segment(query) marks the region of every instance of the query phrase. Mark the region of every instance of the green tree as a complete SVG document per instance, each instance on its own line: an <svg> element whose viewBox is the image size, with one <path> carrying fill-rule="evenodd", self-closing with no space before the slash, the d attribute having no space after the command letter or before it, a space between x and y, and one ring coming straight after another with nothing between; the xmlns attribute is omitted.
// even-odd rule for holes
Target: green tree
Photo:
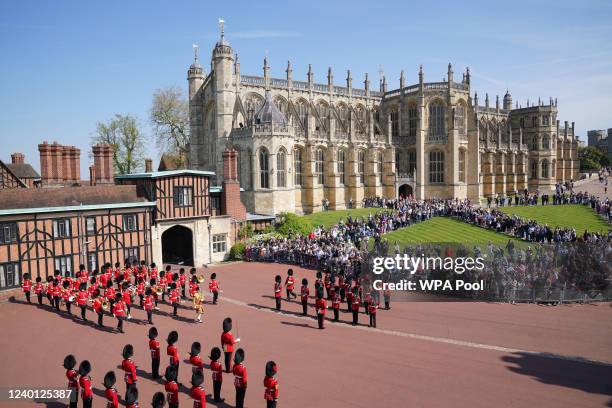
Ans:
<svg viewBox="0 0 612 408"><path fill-rule="evenodd" d="M116 114L112 119L107 122L98 122L96 126L96 132L92 140L92 144L101 143L110 144L113 148L113 161L116 174L127 174L132 173L141 168L144 162L144 137L137 119L130 115L126 115Z"/></svg>
<svg viewBox="0 0 612 408"><path fill-rule="evenodd" d="M168 87L154 91L152 105L150 111L150 120L156 140L157 146L161 153L166 155L174 160L178 167L185 167L187 163L189 144L189 115L188 102L184 96L180 88L174 87Z"/></svg>
<svg viewBox="0 0 612 408"><path fill-rule="evenodd" d="M609 161L606 155L600 150L593 146L586 147L582 147L578 149L578 155L580 162L580 171L596 171L605 166L609 166Z"/></svg>

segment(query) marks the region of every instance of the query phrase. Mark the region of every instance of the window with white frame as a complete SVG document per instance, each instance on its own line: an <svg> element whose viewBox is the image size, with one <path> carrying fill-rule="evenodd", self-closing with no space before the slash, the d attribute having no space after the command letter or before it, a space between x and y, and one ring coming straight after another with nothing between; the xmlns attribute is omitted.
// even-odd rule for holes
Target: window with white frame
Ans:
<svg viewBox="0 0 612 408"><path fill-rule="evenodd" d="M532 160L531 163L531 178L538 178L538 163L536 160Z"/></svg>
<svg viewBox="0 0 612 408"><path fill-rule="evenodd" d="M85 219L86 235L90 236L91 235L95 235L96 233L96 221L95 217L86 217Z"/></svg>
<svg viewBox="0 0 612 408"><path fill-rule="evenodd" d="M68 255L69 256L61 256L55 257L54 261L56 270L60 271L62 276L66 276L67 273L70 272L70 276L72 276L72 271L71 273L72 265L72 257Z"/></svg>
<svg viewBox="0 0 612 408"><path fill-rule="evenodd" d="M377 152L376 155L376 161L377 167L376 171L379 179L379 182L382 183L383 181L383 154L382 152Z"/></svg>
<svg viewBox="0 0 612 408"><path fill-rule="evenodd" d="M0 289L8 288L17 287L21 284L21 276L18 263L13 262L11 263L6 263L0 264Z"/></svg>
<svg viewBox="0 0 612 408"><path fill-rule="evenodd" d="M135 231L138 229L137 218L136 214L124 214L123 217L123 225L124 231L130 232Z"/></svg>
<svg viewBox="0 0 612 408"><path fill-rule="evenodd" d="M193 205L193 188L189 186L175 186L173 189L173 198L175 207L188 207Z"/></svg>
<svg viewBox="0 0 612 408"><path fill-rule="evenodd" d="M407 170L408 174L414 175L417 163L416 150L412 149L408 151L408 166Z"/></svg>
<svg viewBox="0 0 612 408"><path fill-rule="evenodd" d="M444 153L438 150L434 150L429 153L429 183L444 183Z"/></svg>
<svg viewBox="0 0 612 408"><path fill-rule="evenodd" d="M460 148L459 153L459 182L465 182L465 150Z"/></svg>
<svg viewBox="0 0 612 408"><path fill-rule="evenodd" d="M417 118L418 120L417 111L417 106L413 104L408 107L408 136L411 137L416 137L417 131Z"/></svg>
<svg viewBox="0 0 612 408"><path fill-rule="evenodd" d="M546 159L542 161L541 170L542 175L540 176L543 178L548 178L549 176L549 163Z"/></svg>
<svg viewBox="0 0 612 408"><path fill-rule="evenodd" d="M54 238L66 238L70 236L70 219L55 219L57 220L53 220L53 234Z"/></svg>
<svg viewBox="0 0 612 408"><path fill-rule="evenodd" d="M124 262L129 262L132 264L137 263L139 259L139 248L137 247L130 247L124 249Z"/></svg>
<svg viewBox="0 0 612 408"><path fill-rule="evenodd" d="M0 244L8 244L17 242L17 223L2 223L0 226Z"/></svg>
<svg viewBox="0 0 612 408"><path fill-rule="evenodd" d="M97 253L95 252L88 252L87 255L87 267L88 271L93 271L97 270Z"/></svg>
<svg viewBox="0 0 612 408"><path fill-rule="evenodd" d="M226 239L227 235L225 234L214 234L213 237L213 253L225 253L226 251Z"/></svg>
<svg viewBox="0 0 612 408"><path fill-rule="evenodd" d="M390 112L391 126L392 136L395 137L399 136L399 112L398 110L394 110Z"/></svg>
<svg viewBox="0 0 612 408"><path fill-rule="evenodd" d="M460 136L464 136L465 134L465 107L463 104L459 103L456 107L455 112L455 125L457 129Z"/></svg>

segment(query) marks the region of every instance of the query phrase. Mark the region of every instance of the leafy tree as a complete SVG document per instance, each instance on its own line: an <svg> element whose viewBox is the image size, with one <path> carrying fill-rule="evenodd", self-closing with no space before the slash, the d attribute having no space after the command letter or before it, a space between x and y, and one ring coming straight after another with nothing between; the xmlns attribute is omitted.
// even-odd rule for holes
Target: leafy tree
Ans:
<svg viewBox="0 0 612 408"><path fill-rule="evenodd" d="M313 229L313 225L307 220L293 213L280 213L280 222L277 228L277 232L285 236L302 235L306 235L310 233Z"/></svg>
<svg viewBox="0 0 612 408"><path fill-rule="evenodd" d="M168 155L173 158L178 167L185 167L187 164L187 160L189 145L189 117L188 102L184 96L180 88L174 87L167 87L169 88L158 89L154 92L152 106L150 110L150 119L155 137L157 146L161 153Z"/></svg>
<svg viewBox="0 0 612 408"><path fill-rule="evenodd" d="M596 171L605 166L609 166L609 161L606 155L597 148L593 146L586 147L582 147L578 149L578 154L580 161L580 171Z"/></svg>
<svg viewBox="0 0 612 408"><path fill-rule="evenodd" d="M92 140L92 144L101 143L110 144L113 148L113 160L116 174L127 174L132 173L141 168L144 162L144 136L140 129L139 121L133 116L117 114L107 122L98 122L96 126L96 132Z"/></svg>

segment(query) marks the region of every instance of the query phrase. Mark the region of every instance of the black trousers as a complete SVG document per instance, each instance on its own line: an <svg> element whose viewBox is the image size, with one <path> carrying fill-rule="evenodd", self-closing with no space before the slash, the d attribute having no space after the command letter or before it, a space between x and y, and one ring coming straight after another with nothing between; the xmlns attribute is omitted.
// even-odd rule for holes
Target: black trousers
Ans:
<svg viewBox="0 0 612 408"><path fill-rule="evenodd" d="M169 364L172 366L176 369L176 375L178 379L179 372L179 368L180 364L178 363L174 364Z"/></svg>
<svg viewBox="0 0 612 408"><path fill-rule="evenodd" d="M177 312L178 304L179 303L175 302L172 304L173 310L173 316L175 317L177 316Z"/></svg>
<svg viewBox="0 0 612 408"><path fill-rule="evenodd" d="M50 294L46 294L46 296L51 306L54 306L53 298Z"/></svg>
<svg viewBox="0 0 612 408"><path fill-rule="evenodd" d="M59 307L60 301L60 297L53 296L53 303L54 307L58 312L60 309L60 305Z"/></svg>
<svg viewBox="0 0 612 408"><path fill-rule="evenodd" d="M109 306L109 315L113 316L112 315L112 311L114 306L115 301L113 300L108 300Z"/></svg>
<svg viewBox="0 0 612 408"><path fill-rule="evenodd" d="M90 408L92 407L93 397L88 397L90 398L83 399L83 408Z"/></svg>
<svg viewBox="0 0 612 408"><path fill-rule="evenodd" d="M307 315L308 300L307 302L307 300L303 300L302 302L302 306L303 314L306 315Z"/></svg>
<svg viewBox="0 0 612 408"><path fill-rule="evenodd" d="M87 320L86 315L87 306L85 305L80 305L81 312L81 316L82 320L86 321Z"/></svg>
<svg viewBox="0 0 612 408"><path fill-rule="evenodd" d="M359 311L357 310L353 310L352 313L353 320L353 324L358 324L358 317Z"/></svg>
<svg viewBox="0 0 612 408"><path fill-rule="evenodd" d="M28 292L24 292L25 294L26 299L28 303L32 303L31 302L30 298L31 294L28 290Z"/></svg>
<svg viewBox="0 0 612 408"><path fill-rule="evenodd" d="M337 308L333 308L334 317L334 321L338 321L339 319L339 309Z"/></svg>
<svg viewBox="0 0 612 408"><path fill-rule="evenodd" d="M276 309L280 311L281 309L281 298L279 297L275 297Z"/></svg>
<svg viewBox="0 0 612 408"><path fill-rule="evenodd" d="M161 377L159 375L160 359L158 358L152 358L151 360L152 370L152 374L153 378L157 378Z"/></svg>
<svg viewBox="0 0 612 408"><path fill-rule="evenodd" d="M143 306L144 300L144 295L142 294L137 295L139 296L139 305L142 309Z"/></svg>
<svg viewBox="0 0 612 408"><path fill-rule="evenodd" d="M128 317L130 314L131 316L131 304L126 304L127 312Z"/></svg>
<svg viewBox="0 0 612 408"><path fill-rule="evenodd" d="M179 407L179 403L178 402L173 404L169 403L168 408L177 408Z"/></svg>
<svg viewBox="0 0 612 408"><path fill-rule="evenodd" d="M228 351L224 352L225 371L228 372L230 372L231 362L231 358L232 352L226 352Z"/></svg>
<svg viewBox="0 0 612 408"><path fill-rule="evenodd" d="M186 294L185 289L186 291L186 286L184 285L182 285L181 288L182 297L185 298L186 298Z"/></svg>
<svg viewBox="0 0 612 408"><path fill-rule="evenodd" d="M122 332L123 332L123 322L124 318L122 317L117 317L117 321L118 321L117 325L117 329Z"/></svg>
<svg viewBox="0 0 612 408"><path fill-rule="evenodd" d="M390 309L390 302L389 300L385 300L384 302L385 306L385 309L388 310Z"/></svg>
<svg viewBox="0 0 612 408"><path fill-rule="evenodd" d="M99 326L103 326L103 315L104 317L103 311L101 311L97 313L98 317L98 324Z"/></svg>
<svg viewBox="0 0 612 408"><path fill-rule="evenodd" d="M147 310L147 316L148 322L149 324L153 324L152 317L153 313L152 310Z"/></svg>
<svg viewBox="0 0 612 408"><path fill-rule="evenodd" d="M276 408L277 404L277 400L267 400L266 403L266 407L269 408Z"/></svg>
<svg viewBox="0 0 612 408"><path fill-rule="evenodd" d="M222 382L220 381L213 381L213 398L215 402L219 402L221 399L220 395L221 391Z"/></svg>
<svg viewBox="0 0 612 408"><path fill-rule="evenodd" d="M317 315L318 327L319 329L323 329L324 327L324 314L319 314Z"/></svg>
<svg viewBox="0 0 612 408"><path fill-rule="evenodd" d="M128 384L127 382L125 383L126 387L126 392L124 398L125 401L127 398L127 396L129 389L136 386L136 384Z"/></svg>
<svg viewBox="0 0 612 408"><path fill-rule="evenodd" d="M294 292L293 289L288 289L286 290L287 296L287 300L290 300L292 298L297 298L297 296Z"/></svg>
<svg viewBox="0 0 612 408"><path fill-rule="evenodd" d="M240 388L236 387L236 408L243 408L244 406L244 401L246 392L246 388Z"/></svg>
<svg viewBox="0 0 612 408"><path fill-rule="evenodd" d="M370 316L370 321L369 325L372 327L376 328L376 314L372 313L370 313L369 318Z"/></svg>
<svg viewBox="0 0 612 408"><path fill-rule="evenodd" d="M66 310L69 315L73 314L71 312L71 302L67 301L66 302Z"/></svg>
<svg viewBox="0 0 612 408"><path fill-rule="evenodd" d="M218 292L213 292L213 304L217 304L218 296Z"/></svg>
<svg viewBox="0 0 612 408"><path fill-rule="evenodd" d="M40 305L42 305L43 298L43 294L42 293L38 293L40 294L37 294L37 298L39 306Z"/></svg>

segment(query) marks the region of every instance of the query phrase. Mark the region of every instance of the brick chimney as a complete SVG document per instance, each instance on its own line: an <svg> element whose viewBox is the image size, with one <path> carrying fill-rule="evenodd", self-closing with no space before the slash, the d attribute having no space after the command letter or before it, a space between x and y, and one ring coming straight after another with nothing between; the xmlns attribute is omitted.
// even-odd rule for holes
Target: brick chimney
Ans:
<svg viewBox="0 0 612 408"><path fill-rule="evenodd" d="M240 221L246 220L246 209L240 199L240 185L237 176L237 155L235 150L231 149L227 149L222 153L224 178L222 184L223 189L221 199L221 213L229 215L235 220Z"/></svg>
<svg viewBox="0 0 612 408"><path fill-rule="evenodd" d="M94 158L95 174L95 184L112 184L114 181L114 171L112 155L112 146L107 144L99 143L94 145L92 149Z"/></svg>
<svg viewBox="0 0 612 408"><path fill-rule="evenodd" d="M90 165L89 168L89 176L90 186L95 186L96 184L96 170L95 165Z"/></svg>
<svg viewBox="0 0 612 408"><path fill-rule="evenodd" d="M11 160L12 164L24 164L24 160L25 158L24 154L16 152L11 155Z"/></svg>
<svg viewBox="0 0 612 408"><path fill-rule="evenodd" d="M148 173L152 172L152 159L145 159L145 172Z"/></svg>
<svg viewBox="0 0 612 408"><path fill-rule="evenodd" d="M45 141L43 143L38 145L40 157L41 175L41 181L43 185L51 185L60 184L64 182L63 169L63 147L56 142L50 144Z"/></svg>

